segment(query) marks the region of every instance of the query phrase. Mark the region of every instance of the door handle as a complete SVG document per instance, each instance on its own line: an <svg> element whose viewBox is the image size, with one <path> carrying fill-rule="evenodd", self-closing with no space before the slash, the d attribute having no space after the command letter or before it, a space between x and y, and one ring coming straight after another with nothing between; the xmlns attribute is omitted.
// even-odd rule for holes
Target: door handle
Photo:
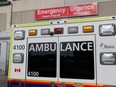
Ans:
<svg viewBox="0 0 116 87"><path fill-rule="evenodd" d="M55 87L54 84L54 82L50 82L50 87Z"/></svg>

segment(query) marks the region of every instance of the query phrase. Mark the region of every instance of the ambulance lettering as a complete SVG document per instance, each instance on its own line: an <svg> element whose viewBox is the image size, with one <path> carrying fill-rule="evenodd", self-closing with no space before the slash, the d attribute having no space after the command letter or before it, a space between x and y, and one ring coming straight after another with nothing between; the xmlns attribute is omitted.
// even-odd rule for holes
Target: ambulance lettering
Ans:
<svg viewBox="0 0 116 87"><path fill-rule="evenodd" d="M80 42L82 43L78 42L69 42L63 45L63 43L61 43L61 51L76 51L74 50L79 51L93 51L93 42Z"/></svg>
<svg viewBox="0 0 116 87"><path fill-rule="evenodd" d="M55 51L56 49L56 43L52 44L52 43L47 44L49 43L32 43L31 45L30 43L29 50L30 51Z"/></svg>

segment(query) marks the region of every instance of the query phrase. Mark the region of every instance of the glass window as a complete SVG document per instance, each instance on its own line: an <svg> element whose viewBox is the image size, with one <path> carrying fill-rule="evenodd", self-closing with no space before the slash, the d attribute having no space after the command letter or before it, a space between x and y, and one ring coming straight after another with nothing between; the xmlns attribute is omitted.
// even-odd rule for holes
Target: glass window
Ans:
<svg viewBox="0 0 116 87"><path fill-rule="evenodd" d="M67 78L82 79L94 79L94 46L93 41L85 41L81 42L61 42L60 45L61 46L60 50L61 48L60 53L60 77L63 78Z"/></svg>
<svg viewBox="0 0 116 87"><path fill-rule="evenodd" d="M0 2L9 1L7 0L0 0Z"/></svg>
<svg viewBox="0 0 116 87"><path fill-rule="evenodd" d="M7 3L9 1L7 0L0 0L0 5L3 5Z"/></svg>
<svg viewBox="0 0 116 87"><path fill-rule="evenodd" d="M29 44L28 55L28 76L39 77L56 77L56 59L57 55L56 57L57 49L57 45L54 41L54 44L53 42L51 43L31 43Z"/></svg>

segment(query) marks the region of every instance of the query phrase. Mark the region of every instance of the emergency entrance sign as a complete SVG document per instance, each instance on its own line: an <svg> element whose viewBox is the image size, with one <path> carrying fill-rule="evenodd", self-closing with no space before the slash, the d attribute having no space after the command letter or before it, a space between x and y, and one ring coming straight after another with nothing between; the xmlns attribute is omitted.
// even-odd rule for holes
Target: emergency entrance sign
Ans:
<svg viewBox="0 0 116 87"><path fill-rule="evenodd" d="M84 4L77 5L67 6L53 8L39 9L38 8L35 12L35 19L38 20L44 19L57 18L66 17L79 16L94 15L98 14L98 9L97 2L94 3Z"/></svg>

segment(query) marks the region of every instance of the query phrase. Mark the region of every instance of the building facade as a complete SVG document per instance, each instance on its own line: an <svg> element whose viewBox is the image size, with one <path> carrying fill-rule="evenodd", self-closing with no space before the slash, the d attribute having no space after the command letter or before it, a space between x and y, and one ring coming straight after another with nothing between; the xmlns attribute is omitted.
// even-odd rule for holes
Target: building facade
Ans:
<svg viewBox="0 0 116 87"><path fill-rule="evenodd" d="M19 24L30 23L39 22L35 20L35 11L36 9L49 8L64 6L78 4L89 3L94 2L98 2L98 15L96 15L99 17L107 16L111 16L116 15L116 0L8 0L12 3L10 5L4 6L0 6L0 31L10 30L8 29L10 29L10 25L15 24ZM79 18L86 18L84 17L76 17ZM92 17L90 16L88 16L86 17ZM96 16L92 16L93 17L97 17Z"/></svg>

